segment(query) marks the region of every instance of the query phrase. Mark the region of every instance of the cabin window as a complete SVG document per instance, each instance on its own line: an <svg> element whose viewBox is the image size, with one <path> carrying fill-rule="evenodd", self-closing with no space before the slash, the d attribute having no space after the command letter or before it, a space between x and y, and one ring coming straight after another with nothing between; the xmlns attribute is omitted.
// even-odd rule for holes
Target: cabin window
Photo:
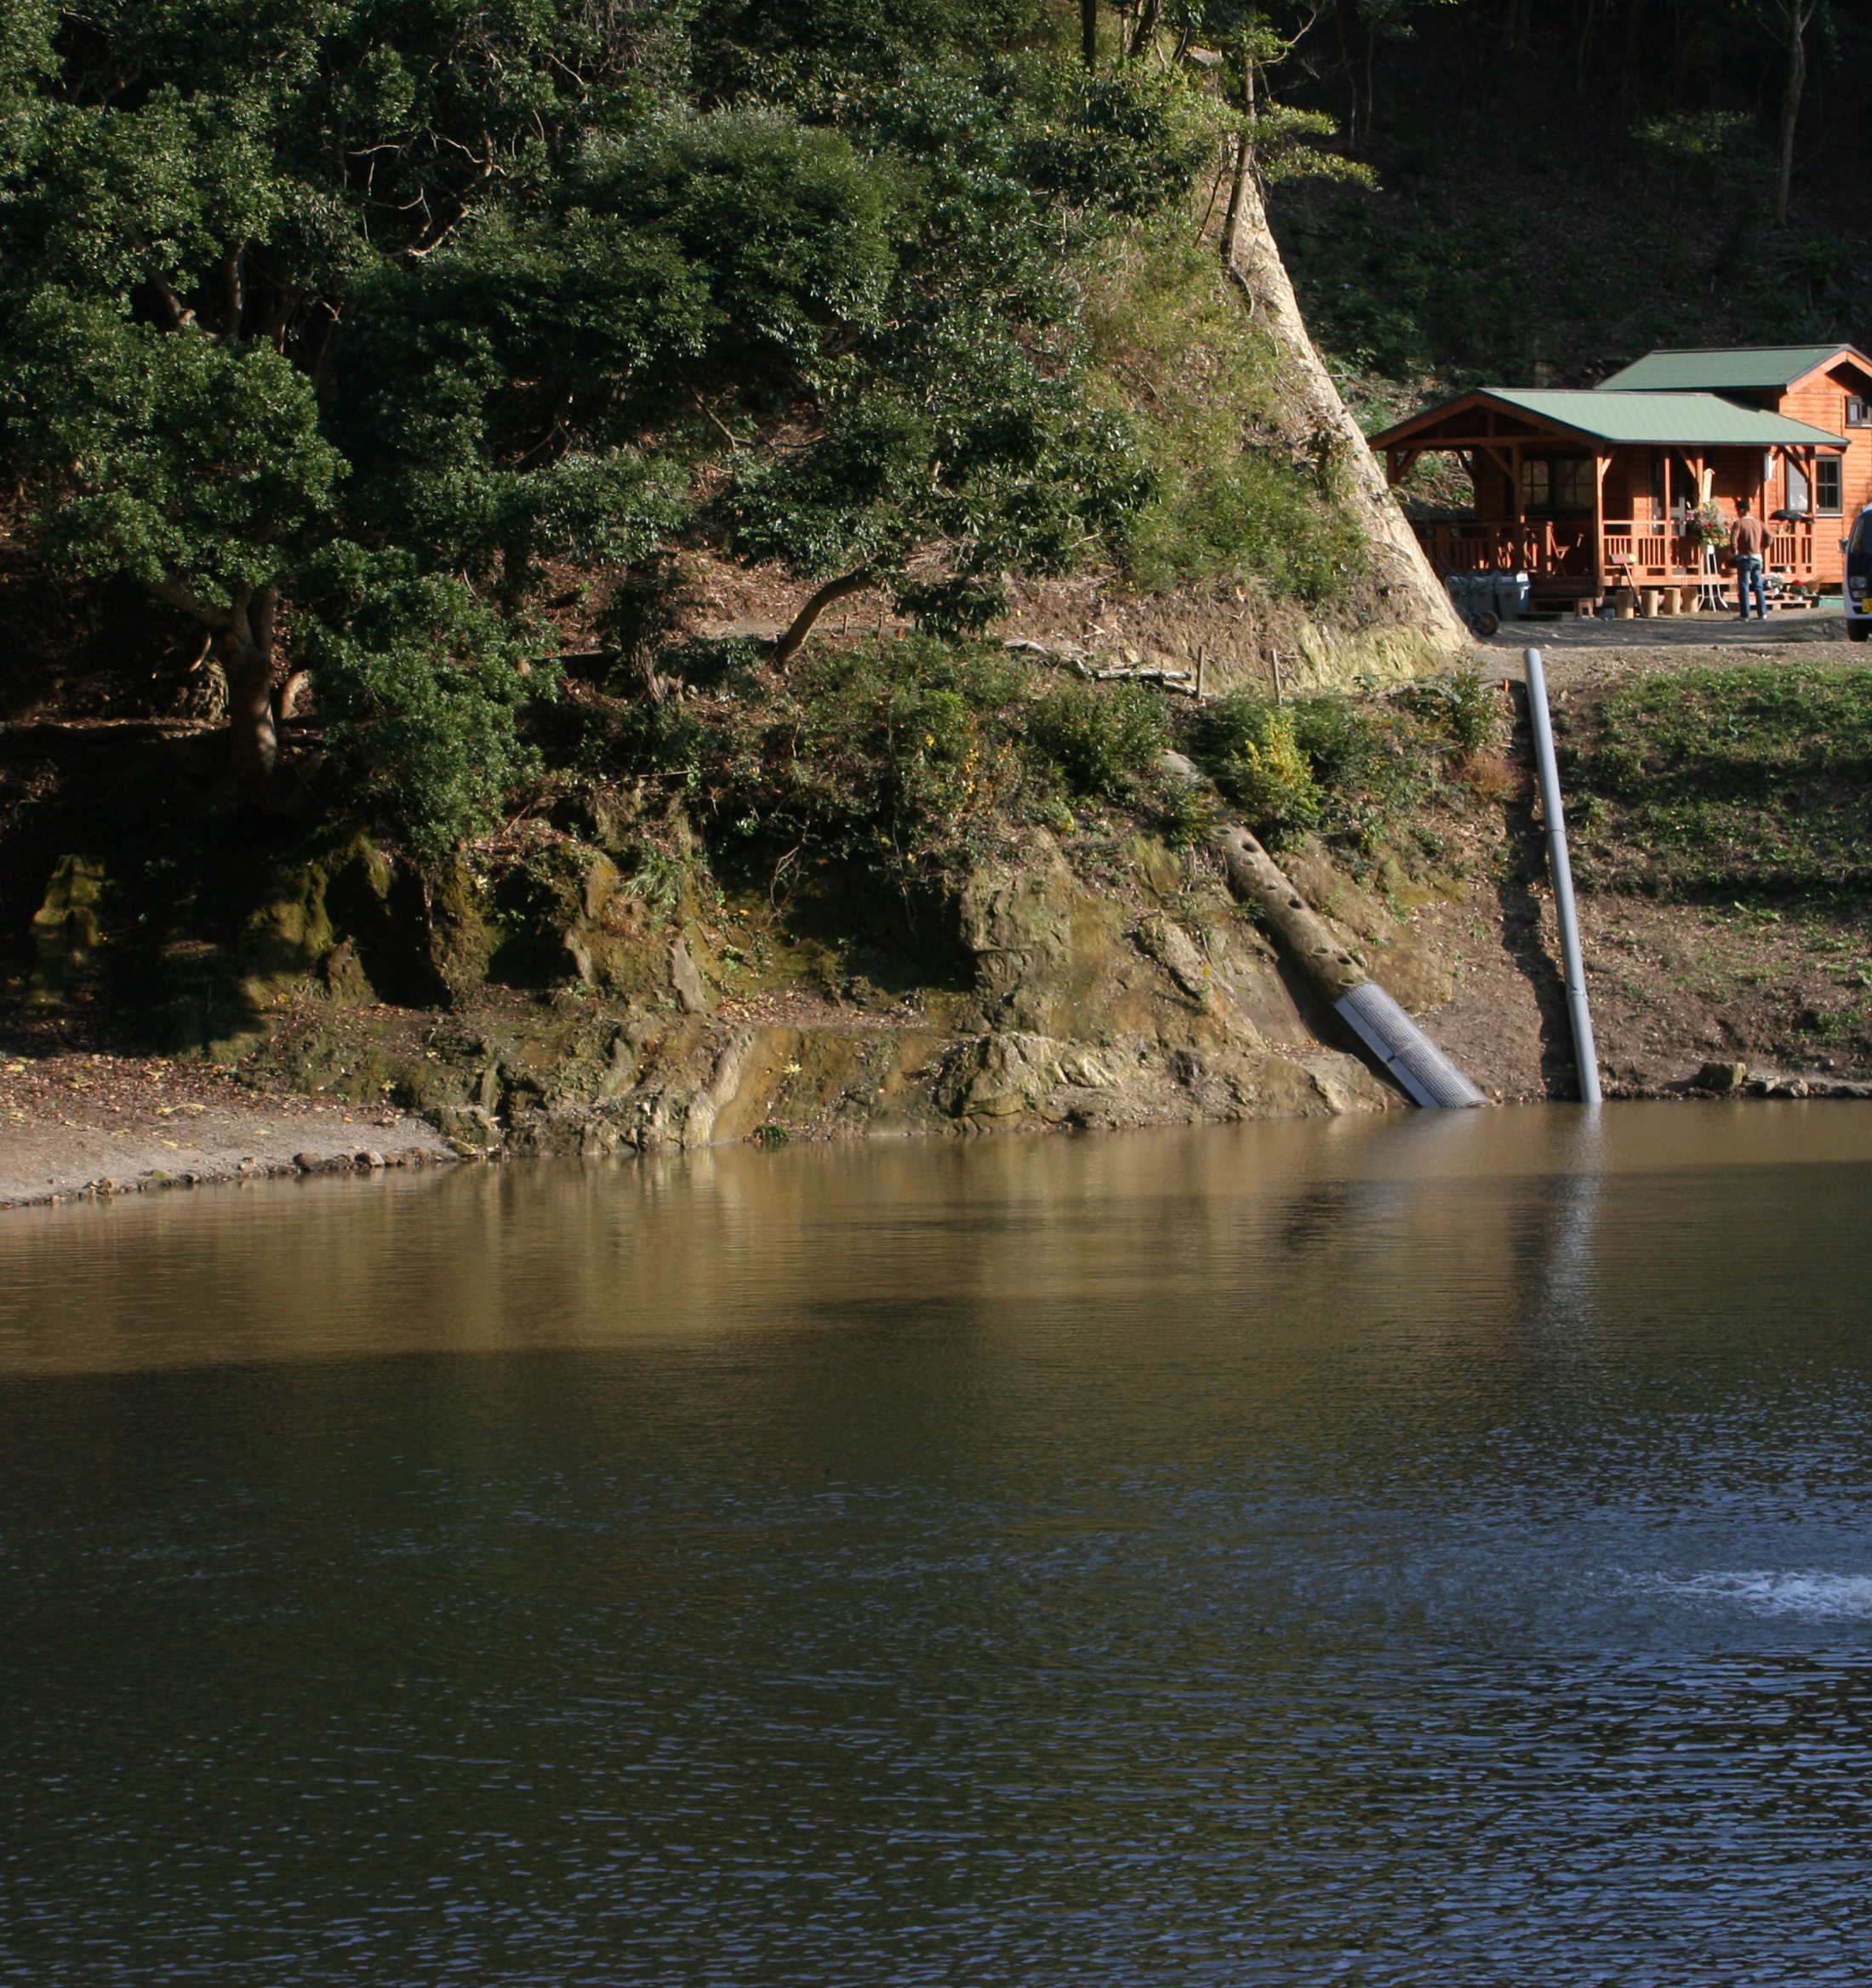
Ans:
<svg viewBox="0 0 1872 1988"><path fill-rule="evenodd" d="M1841 516L1843 510L1841 460L1838 456L1819 456L1814 463L1814 509L1818 515Z"/></svg>
<svg viewBox="0 0 1872 1988"><path fill-rule="evenodd" d="M1530 516L1555 516L1591 512L1593 508L1595 466L1590 458L1529 459L1523 460L1523 509Z"/></svg>
<svg viewBox="0 0 1872 1988"><path fill-rule="evenodd" d="M1863 397L1848 396L1845 404L1845 424L1849 426L1872 426L1872 402Z"/></svg>
<svg viewBox="0 0 1872 1988"><path fill-rule="evenodd" d="M1806 514L1810 509L1808 480L1805 472L1790 459L1785 466L1786 509L1798 514Z"/></svg>

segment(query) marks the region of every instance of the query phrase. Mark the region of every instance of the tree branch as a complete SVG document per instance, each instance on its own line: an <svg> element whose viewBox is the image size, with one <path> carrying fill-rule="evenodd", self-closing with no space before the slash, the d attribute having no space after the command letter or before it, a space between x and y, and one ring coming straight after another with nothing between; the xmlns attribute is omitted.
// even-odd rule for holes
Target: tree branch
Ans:
<svg viewBox="0 0 1872 1988"><path fill-rule="evenodd" d="M164 277L152 276L149 280L163 307L168 322L168 328L174 332L187 328L195 322L195 312L185 306L173 288Z"/></svg>
<svg viewBox="0 0 1872 1988"><path fill-rule="evenodd" d="M864 590L876 576L870 568L860 568L825 583L807 599L785 631L775 642L771 659L775 666L784 666L804 643L814 625L827 608L840 599Z"/></svg>
<svg viewBox="0 0 1872 1988"><path fill-rule="evenodd" d="M231 617L226 610L207 607L198 602L188 590L174 582L163 581L146 581L146 589L157 598L195 619L204 626L217 632L227 631L232 626Z"/></svg>
<svg viewBox="0 0 1872 1988"><path fill-rule="evenodd" d="M223 323L221 337L223 343L238 342L245 307L245 288L243 266L245 250L245 243L237 243L230 248L223 261L221 271Z"/></svg>

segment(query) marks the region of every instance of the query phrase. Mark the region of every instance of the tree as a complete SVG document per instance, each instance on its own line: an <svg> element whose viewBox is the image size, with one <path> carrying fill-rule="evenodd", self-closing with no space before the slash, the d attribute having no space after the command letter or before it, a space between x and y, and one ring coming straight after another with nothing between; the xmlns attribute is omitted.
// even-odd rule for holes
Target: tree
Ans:
<svg viewBox="0 0 1872 1988"><path fill-rule="evenodd" d="M1785 226L1790 202L1795 137L1806 84L1806 36L1821 0L1751 0L1751 9L1787 50L1787 70L1780 102L1773 207L1774 225Z"/></svg>
<svg viewBox="0 0 1872 1988"><path fill-rule="evenodd" d="M1238 99L1223 120L1233 129L1230 199L1219 238L1220 255L1230 278L1283 354L1289 387L1304 412L1340 494L1355 515L1389 591L1411 604L1414 620L1436 638L1460 639L1461 626L1414 534L1390 494L1364 436L1311 340L1270 223L1264 196L1266 184L1310 176L1371 181L1369 169L1322 149L1321 141L1333 135L1331 120L1270 102L1258 83L1262 71L1287 56L1298 37L1282 38L1255 11L1238 18L1233 50Z"/></svg>
<svg viewBox="0 0 1872 1988"><path fill-rule="evenodd" d="M835 588L877 580L931 627L962 629L993 611L1003 572L1050 572L1097 552L1144 484L1122 424L1086 402L1069 260L1114 222L1183 197L1204 142L1173 78L1085 71L1038 0L806 0L762 7L652 0L624 10L555 0L504 10L345 0L101 0L83 16L16 0L0 30L0 456L42 555L81 574L126 575L205 631L229 678L232 773L248 792L265 793L287 686L309 667L337 760L431 843L485 822L521 753L516 714L551 684L554 635L539 609L565 568L653 574L683 545L782 562Z"/></svg>

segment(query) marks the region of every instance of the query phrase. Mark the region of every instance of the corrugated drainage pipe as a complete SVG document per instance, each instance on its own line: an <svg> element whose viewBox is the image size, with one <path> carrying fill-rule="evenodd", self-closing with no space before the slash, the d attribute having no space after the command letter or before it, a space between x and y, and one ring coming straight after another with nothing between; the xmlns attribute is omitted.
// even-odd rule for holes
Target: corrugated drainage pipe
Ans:
<svg viewBox="0 0 1872 1988"><path fill-rule="evenodd" d="M1346 951L1253 836L1238 825L1221 831L1215 840L1234 890L1253 903L1319 991L1418 1105L1434 1109L1466 1109L1487 1104L1487 1096Z"/></svg>

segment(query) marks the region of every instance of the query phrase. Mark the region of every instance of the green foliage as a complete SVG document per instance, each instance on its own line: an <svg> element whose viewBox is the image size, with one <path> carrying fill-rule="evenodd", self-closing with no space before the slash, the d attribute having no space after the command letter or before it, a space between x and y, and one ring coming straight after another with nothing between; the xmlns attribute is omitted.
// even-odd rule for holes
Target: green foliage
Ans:
<svg viewBox="0 0 1872 1988"><path fill-rule="evenodd" d="M1499 693L1474 671L1458 671L1447 675L1426 678L1403 686L1394 694L1400 707L1427 723L1461 748L1474 751L1495 745L1503 728L1503 708Z"/></svg>
<svg viewBox="0 0 1872 1988"><path fill-rule="evenodd" d="M1607 694L1598 737L1575 740L1568 780L1595 808L1582 808L1578 866L1592 887L1720 901L1797 894L1857 894L1872 888L1865 825L1872 785L1872 671L1782 665L1647 677Z"/></svg>
<svg viewBox="0 0 1872 1988"><path fill-rule="evenodd" d="M1077 796L1121 801L1130 798L1171 740L1163 694L1142 684L1121 683L1103 685L1066 678L1036 700L1026 713L1025 734L1030 756Z"/></svg>
<svg viewBox="0 0 1872 1988"><path fill-rule="evenodd" d="M314 602L325 614L308 617L302 652L315 671L334 756L350 794L395 821L418 849L432 855L494 825L504 793L535 766L535 756L517 740L515 710L528 694L548 687L527 674L525 634L458 579L420 573L407 554L362 555L352 548L328 558L307 575Z"/></svg>
<svg viewBox="0 0 1872 1988"><path fill-rule="evenodd" d="M1428 803L1464 801L1462 775L1470 756L1492 743L1501 728L1501 706L1475 677L1468 674L1411 683L1386 696L1355 697L1332 691L1282 704L1256 691L1236 691L1203 707L1188 723L1188 747L1224 794L1262 835L1276 844L1312 830L1354 851L1369 851Z"/></svg>
<svg viewBox="0 0 1872 1988"><path fill-rule="evenodd" d="M227 347L201 335L170 336L90 304L74 307L49 288L29 299L14 323L19 351L1 419L7 455L21 471L43 477L39 526L46 547L78 572L100 576L120 571L150 586L178 588L208 606L225 608L235 592L276 583L329 505L344 462L322 435L311 383L269 346Z"/></svg>
<svg viewBox="0 0 1872 1988"><path fill-rule="evenodd" d="M1746 113L1706 108L1640 120L1633 133L1636 138L1679 162L1694 163L1715 171L1732 163L1738 146L1744 143L1752 121Z"/></svg>
<svg viewBox="0 0 1872 1988"><path fill-rule="evenodd" d="M1208 143L1181 80L1141 68L1093 74L1051 50L1056 22L1029 0L821 0L769 9L656 0L624 9L556 0L482 10L328 0L295 10L207 0L104 0L80 21L21 0L0 27L0 468L22 495L40 552L83 574L125 574L227 637L261 688L307 663L341 763L425 845L483 819L523 762L515 716L551 676L519 671L552 643L539 607L568 568L621 568L634 649L654 644L659 583L684 546L782 563L804 577L862 569L936 631L963 634L996 612L1004 574L1053 574L1120 549L1156 477L1128 421L1087 391L1074 262L1121 224L1184 202Z"/></svg>
<svg viewBox="0 0 1872 1988"><path fill-rule="evenodd" d="M899 642L808 651L785 677L766 671L744 677L734 696L701 716L665 709L643 746L650 763L685 770L700 822L713 840L769 854L851 862L897 881L938 881L992 847L1019 816L1031 780L1019 737L1032 672L1000 651L914 637Z"/></svg>
<svg viewBox="0 0 1872 1988"><path fill-rule="evenodd" d="M1296 731L1294 710L1250 692L1236 692L1201 712L1194 741L1222 793L1263 833L1276 843L1318 825L1325 798Z"/></svg>
<svg viewBox="0 0 1872 1988"><path fill-rule="evenodd" d="M1006 845L1026 824L1059 819L1066 800L1111 803L1192 824L1202 808L1179 810L1155 763L1171 735L1163 694L1150 686L1059 678L992 646L917 637L805 652L786 672L745 666L733 677L731 694L699 705L667 705L643 717L633 740L614 735L605 750L613 759L634 755L644 770L682 771L696 820L714 846L773 862L837 860L900 885L944 883Z"/></svg>
<svg viewBox="0 0 1872 1988"><path fill-rule="evenodd" d="M1129 575L1148 589L1221 581L1253 583L1271 595L1324 606L1341 595L1363 561L1363 540L1350 517L1333 502L1323 461L1297 460L1277 440L1278 351L1271 339L1253 322L1222 280L1213 254L1169 224L1136 228L1092 288L1087 313L1093 351L1112 397L1121 404L1149 466L1148 497L1131 512L1121 540Z"/></svg>

